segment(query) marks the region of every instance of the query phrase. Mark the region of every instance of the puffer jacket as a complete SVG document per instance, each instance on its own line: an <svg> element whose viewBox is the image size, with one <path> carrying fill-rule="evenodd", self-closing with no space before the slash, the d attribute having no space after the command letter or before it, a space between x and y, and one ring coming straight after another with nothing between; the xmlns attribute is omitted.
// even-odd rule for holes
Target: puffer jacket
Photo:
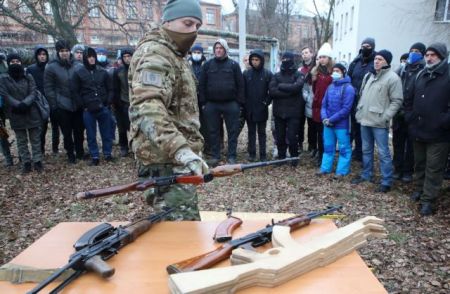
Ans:
<svg viewBox="0 0 450 294"><path fill-rule="evenodd" d="M353 103L355 96L355 90L351 84L351 80L349 76L345 76L345 77L339 80L333 82L328 88L323 99L322 103L321 116L322 120L328 119L334 128L341 129L349 129L349 119L350 113Z"/></svg>
<svg viewBox="0 0 450 294"><path fill-rule="evenodd" d="M372 73L367 74L363 81L360 92L360 99L358 103L355 117L362 126L381 128L388 128L391 120L397 112L401 106L403 101L403 94L401 81L397 74L389 68L382 69L376 75Z"/></svg>
<svg viewBox="0 0 450 294"><path fill-rule="evenodd" d="M269 85L269 92L270 96L273 100L273 115L283 119L292 118L300 118L302 114L299 110L303 108L305 102L302 96L302 88L304 84L304 75L295 69L291 70L281 71L274 75Z"/></svg>
<svg viewBox="0 0 450 294"><path fill-rule="evenodd" d="M5 101L6 115L9 118L12 129L17 130L28 129L38 127L42 125L42 120L39 112L38 107L35 103L36 97L36 86L33 77L29 74L16 81L8 75L5 74L0 77L0 96L4 97ZM25 103L28 107L26 111L22 113L15 112L15 109L21 102Z"/></svg>
<svg viewBox="0 0 450 294"><path fill-rule="evenodd" d="M48 59L49 55L47 50L45 47L41 46L37 46L35 49L34 55L36 62L28 67L27 67L26 71L33 76L37 88L45 97L44 80L44 75L46 64L48 63ZM38 52L42 50L46 53L47 57L47 62L42 63L38 61Z"/></svg>
<svg viewBox="0 0 450 294"><path fill-rule="evenodd" d="M56 59L47 64L44 74L44 86L45 94L50 106L51 110L62 109L73 112L77 111L81 107L76 102L76 96L71 91L71 80L76 67L81 65L75 65L72 59L66 63L60 60L58 55L57 59Z"/></svg>

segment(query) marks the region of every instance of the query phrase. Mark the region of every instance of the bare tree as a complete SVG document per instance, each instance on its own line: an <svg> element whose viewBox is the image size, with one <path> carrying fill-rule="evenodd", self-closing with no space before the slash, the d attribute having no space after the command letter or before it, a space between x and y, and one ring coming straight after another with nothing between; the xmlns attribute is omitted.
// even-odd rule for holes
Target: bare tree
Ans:
<svg viewBox="0 0 450 294"><path fill-rule="evenodd" d="M313 1L315 12L314 11L315 16L313 17L315 28L316 33L317 49L324 43L329 41L333 34L333 22L334 12L335 0L328 0L328 8L323 12L320 11L317 5L316 0Z"/></svg>
<svg viewBox="0 0 450 294"><path fill-rule="evenodd" d="M36 32L51 36L55 39L65 39L74 43L77 42L76 30L91 10L99 8L98 1L80 0L82 1L72 0L20 0L14 1L0 0L0 16L7 17L13 20L24 27Z"/></svg>

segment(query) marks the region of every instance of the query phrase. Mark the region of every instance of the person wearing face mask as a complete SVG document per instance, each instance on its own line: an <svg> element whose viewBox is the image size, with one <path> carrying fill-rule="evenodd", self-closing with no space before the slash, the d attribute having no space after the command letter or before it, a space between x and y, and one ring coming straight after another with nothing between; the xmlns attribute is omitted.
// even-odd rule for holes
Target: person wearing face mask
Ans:
<svg viewBox="0 0 450 294"><path fill-rule="evenodd" d="M210 162L211 165L217 165L221 159L220 144L220 131L222 124L222 117L225 122L228 138L228 150L227 159L228 163L232 164L236 163L237 140L240 132L240 112L245 103L243 76L239 64L233 60L228 56L229 48L225 39L218 39L213 46L214 54L214 58L209 60L203 65L199 81L199 100L205 115L207 121L209 136L213 158Z"/></svg>
<svg viewBox="0 0 450 294"><path fill-rule="evenodd" d="M329 43L324 43L318 52L318 64L311 70L312 90L314 95L312 105L312 118L315 125L314 130L317 132L313 135L316 136L318 145L317 160L317 166L320 167L324 150L323 141L323 125L321 117L322 100L328 87L332 82L332 78L331 77L333 65L332 54L332 50Z"/></svg>
<svg viewBox="0 0 450 294"><path fill-rule="evenodd" d="M398 68L394 71L398 74L397 75L401 76L401 75L405 68L407 64L408 56L409 58L409 53L405 53L400 56L400 64Z"/></svg>
<svg viewBox="0 0 450 294"><path fill-rule="evenodd" d="M191 49L191 56L188 60L190 65L191 65L194 74L197 79L198 80L200 76L201 68L203 64L206 60L205 56L203 55L203 51L204 51L201 45L199 44L195 44Z"/></svg>
<svg viewBox="0 0 450 294"><path fill-rule="evenodd" d="M83 113L79 104L77 104L74 93L71 89L71 79L76 67L71 54L71 46L69 42L64 40L58 40L55 44L57 58L47 64L44 73L44 86L45 94L50 106L50 112L55 118L63 134L64 148L66 151L69 164L75 164L77 159L82 159L84 156L83 142L84 138L83 129Z"/></svg>
<svg viewBox="0 0 450 294"><path fill-rule="evenodd" d="M404 108L402 106L394 117L392 126L393 132L393 147L394 180L400 180L403 182L408 183L412 182L413 178L414 165L413 142L408 134L408 126L405 122L404 117ZM407 97L412 85L415 81L417 74L425 67L424 56L426 47L423 43L417 42L411 46L409 52L404 69L400 73L400 77L402 81L403 96Z"/></svg>
<svg viewBox="0 0 450 294"><path fill-rule="evenodd" d="M33 78L30 74L26 74L22 64L21 57L17 54L10 54L7 56L8 74L3 75L0 79L0 96L5 98L6 112L6 116L9 118L11 127L15 133L18 152L22 162L22 174L30 173L32 169L32 160L34 164L34 168L37 172L41 172L43 168L42 162L43 158L41 150L40 133L41 135L42 120L37 105L34 103L36 99L36 86ZM31 146L32 156L30 156L29 143Z"/></svg>
<svg viewBox="0 0 450 294"><path fill-rule="evenodd" d="M403 94L401 81L397 74L391 69L390 64L392 60L392 55L390 51L386 50L380 50L376 55L374 61L374 72L370 72L365 76L360 89L360 99L357 106L356 119L361 124L361 128L363 159L363 170L359 177L352 180L352 184L360 184L360 183L373 180L374 152L374 143L376 143L378 150L378 156L380 163L380 168L382 177L381 184L376 188L376 192L386 193L390 191L393 180L393 170L392 161L389 148L389 130L390 122L401 106L403 101Z"/></svg>
<svg viewBox="0 0 450 294"><path fill-rule="evenodd" d="M114 97L113 101L114 109L114 113L117 120L119 138L120 152L122 158L128 156L129 150L129 143L127 133L129 130L130 125L129 116L128 112L130 103L129 100L129 95L128 72L131 59L133 54L133 50L126 48L121 50L120 57L122 65L118 68L114 70L113 78L114 92Z"/></svg>
<svg viewBox="0 0 450 294"><path fill-rule="evenodd" d="M44 77L45 67L49 61L49 57L48 52L46 48L42 46L36 46L34 55L37 62L27 67L26 71L33 76L38 90L45 96L44 81ZM58 154L59 138L60 135L59 131L59 127L55 118L53 114L50 118L52 130L52 150L54 154ZM48 119L43 122L41 137L41 151L43 155L45 152L45 141L48 125Z"/></svg>
<svg viewBox="0 0 450 294"><path fill-rule="evenodd" d="M281 61L280 71L273 76L269 85L269 94L273 101L273 113L275 124L276 141L278 152L278 159L286 159L287 147L289 147L289 152L292 157L298 157L298 130L300 123L301 114L299 110L304 102L302 98L301 93L304 82L304 75L298 71L294 61L294 53L287 51L281 57ZM291 166L298 166L298 161L292 161ZM285 143L288 142L289 146Z"/></svg>
<svg viewBox="0 0 450 294"><path fill-rule="evenodd" d="M169 176L175 173L192 173L198 175L207 174L209 170L207 165L200 155L204 141L199 131L200 124L195 80L185 57L195 40L199 29L202 23L202 12L198 0L169 0L163 10L162 25L152 24L149 30L139 42L130 64L128 77L130 88L130 106L129 111L131 126L131 145L136 157L139 176L143 178L154 176ZM167 217L171 220L200 220L196 190L193 185L175 185L146 190L145 195L147 203L151 205L155 211L161 211L165 205L178 209Z"/></svg>
<svg viewBox="0 0 450 294"><path fill-rule="evenodd" d="M339 151L339 157L336 169L335 180L350 174L351 153L352 151L351 147L349 130L350 114L355 94L355 91L351 84L350 78L348 77L346 67L339 63L333 66L333 71L332 76L333 82L328 88L322 101L321 116L324 127L324 152L320 169L317 174L322 175L331 173L332 171L336 148L336 142L338 143Z"/></svg>
<svg viewBox="0 0 450 294"><path fill-rule="evenodd" d="M405 119L409 127L409 133L414 143L414 155L415 191L411 196L411 200L420 202L420 215L427 216L435 213L439 194L443 179L450 145L450 77L447 46L443 43L432 43L425 51L425 68L418 73L411 87L405 102Z"/></svg>
<svg viewBox="0 0 450 294"><path fill-rule="evenodd" d="M102 143L102 150L105 161L112 161L112 137L110 131L111 117L111 112L109 106L113 97L113 91L109 76L105 69L97 65L97 55L95 50L90 47L86 47L83 53L83 66L78 66L74 73L72 78L73 84L73 91L77 96L78 104L82 106L83 110L83 121L86 129L88 145L91 158L91 165L95 166L99 165L99 151L97 143L97 124L100 131Z"/></svg>
<svg viewBox="0 0 450 294"><path fill-rule="evenodd" d="M356 111L356 107L358 103L360 96L360 90L363 79L366 74L374 71L375 43L375 39L368 37L362 41L360 50L358 56L353 60L349 66L348 70L348 74L351 79L353 87L355 88L356 94L352 110L351 117L351 141L354 142L354 148L352 154L353 160L362 162L362 149L361 128L358 122L355 117Z"/></svg>

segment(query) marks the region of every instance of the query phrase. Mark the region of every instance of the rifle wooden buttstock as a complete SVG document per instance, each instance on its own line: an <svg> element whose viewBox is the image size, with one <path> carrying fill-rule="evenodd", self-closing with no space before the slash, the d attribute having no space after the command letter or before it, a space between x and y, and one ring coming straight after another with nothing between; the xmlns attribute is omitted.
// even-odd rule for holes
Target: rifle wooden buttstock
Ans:
<svg viewBox="0 0 450 294"><path fill-rule="evenodd" d="M230 257L232 253L233 247L227 244L219 247L215 250L202 255L197 256L171 265L167 266L166 271L170 274L185 272L200 270L209 268L218 263Z"/></svg>
<svg viewBox="0 0 450 294"><path fill-rule="evenodd" d="M136 191L136 187L141 183L139 182L133 182L133 183L115 186L107 188L104 188L98 189L82 192L77 193L75 197L79 200L86 199L96 198L106 196L122 193Z"/></svg>
<svg viewBox="0 0 450 294"><path fill-rule="evenodd" d="M232 239L232 232L242 224L242 220L236 217L232 216L230 216L230 217L220 223L216 229L213 239L218 242L224 242L228 241Z"/></svg>
<svg viewBox="0 0 450 294"><path fill-rule="evenodd" d="M223 177L232 175L238 173L242 172L241 164L234 164L232 165L224 165L218 166L210 170L210 173L215 177Z"/></svg>

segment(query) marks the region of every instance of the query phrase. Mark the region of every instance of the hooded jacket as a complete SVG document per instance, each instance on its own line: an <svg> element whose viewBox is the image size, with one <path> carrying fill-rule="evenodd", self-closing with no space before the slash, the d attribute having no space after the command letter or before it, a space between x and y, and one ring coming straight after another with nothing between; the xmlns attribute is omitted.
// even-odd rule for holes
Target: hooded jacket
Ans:
<svg viewBox="0 0 450 294"><path fill-rule="evenodd" d="M376 54L375 49L369 57L365 58L360 54L350 63L347 74L351 78L352 84L355 89L356 93L355 102L359 99L359 94L362 82L365 75L369 72L374 72L374 59Z"/></svg>
<svg viewBox="0 0 450 294"><path fill-rule="evenodd" d="M349 129L349 121L350 113L355 95L355 90L351 84L351 80L347 75L343 78L333 82L328 88L326 92L322 102L321 115L321 120L329 119L330 123L334 125L332 126L337 129Z"/></svg>
<svg viewBox="0 0 450 294"><path fill-rule="evenodd" d="M84 109L91 112L96 112L100 110L105 106L109 106L112 100L113 93L112 88L108 74L104 69L97 65L97 55L94 49L87 46L83 52L83 66L78 66L75 71L73 77L73 91L77 97L78 103ZM88 56L94 56L96 60L96 65L90 65L88 61Z"/></svg>
<svg viewBox="0 0 450 294"><path fill-rule="evenodd" d="M219 43L225 48L225 56L223 59L213 58L205 62L200 73L199 84L199 102L202 106L208 102L221 102L236 101L240 104L245 104L244 91L244 84L242 72L238 63L228 57L228 47L226 42L220 40L214 44L214 46Z"/></svg>
<svg viewBox="0 0 450 294"><path fill-rule="evenodd" d="M47 64L44 73L44 88L45 94L50 106L51 110L62 109L72 112L79 110L80 106L76 102L76 98L71 91L71 81L75 68L72 56L70 58L67 62L63 61L59 58L59 54L57 54L57 58Z"/></svg>
<svg viewBox="0 0 450 294"><path fill-rule="evenodd" d="M302 89L304 82L304 75L298 71L294 64L292 67L285 70L281 70L273 76L269 85L269 92L270 96L273 100L273 115L282 119L295 118L299 118L303 115L299 109L304 109L304 105L305 101L302 97Z"/></svg>
<svg viewBox="0 0 450 294"><path fill-rule="evenodd" d="M450 78L448 58L446 58L432 71L424 69L419 73L415 82L408 93L405 103L405 120L409 125L409 134L416 140L426 142L450 142Z"/></svg>
<svg viewBox="0 0 450 294"><path fill-rule="evenodd" d="M46 48L42 46L37 46L35 49L34 55L36 62L27 68L27 72L33 76L37 88L45 97L44 80L44 76L45 68L49 60L49 56L48 52ZM47 56L47 61L43 63L39 62L37 57L40 50L44 51Z"/></svg>
<svg viewBox="0 0 450 294"><path fill-rule="evenodd" d="M263 52L257 49L251 52L249 58L252 68L243 72L245 90L245 99L246 119L250 121L259 122L267 121L268 117L268 107L271 102L271 99L269 95L269 84L272 78L272 73L268 70L264 68L264 63L265 61ZM256 69L251 63L251 58L255 56L261 60L260 66Z"/></svg>
<svg viewBox="0 0 450 294"><path fill-rule="evenodd" d="M6 116L9 118L12 130L20 130L38 127L42 125L42 121L39 110L34 102L36 99L36 88L34 80L32 76L28 74L18 80L14 79L7 74L5 74L0 77L0 96L5 98L5 102ZM27 107L25 111L17 113L16 108L20 103L24 103Z"/></svg>

